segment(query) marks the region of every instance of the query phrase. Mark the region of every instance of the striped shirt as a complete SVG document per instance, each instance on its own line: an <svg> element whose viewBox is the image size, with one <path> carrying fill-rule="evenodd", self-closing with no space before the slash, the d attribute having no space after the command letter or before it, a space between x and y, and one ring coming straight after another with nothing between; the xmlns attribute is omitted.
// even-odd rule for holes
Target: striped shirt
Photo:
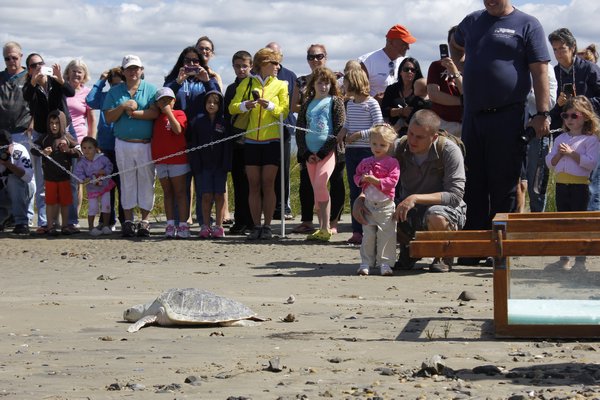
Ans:
<svg viewBox="0 0 600 400"><path fill-rule="evenodd" d="M355 103L354 100L350 100L347 105L346 118L344 126L347 130L347 136L355 132L360 131L361 133L361 139L345 145L348 148L359 148L370 147L369 136L369 129L375 124L384 123L379 103L374 98L369 96L366 100L361 103Z"/></svg>

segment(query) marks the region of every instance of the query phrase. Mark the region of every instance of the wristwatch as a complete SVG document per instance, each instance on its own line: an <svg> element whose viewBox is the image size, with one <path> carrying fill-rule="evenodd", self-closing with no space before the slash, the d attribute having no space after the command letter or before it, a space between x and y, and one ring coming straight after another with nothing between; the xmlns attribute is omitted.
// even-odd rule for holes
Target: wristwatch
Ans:
<svg viewBox="0 0 600 400"><path fill-rule="evenodd" d="M533 116L539 116L548 117L550 116L550 112L548 111L539 111Z"/></svg>

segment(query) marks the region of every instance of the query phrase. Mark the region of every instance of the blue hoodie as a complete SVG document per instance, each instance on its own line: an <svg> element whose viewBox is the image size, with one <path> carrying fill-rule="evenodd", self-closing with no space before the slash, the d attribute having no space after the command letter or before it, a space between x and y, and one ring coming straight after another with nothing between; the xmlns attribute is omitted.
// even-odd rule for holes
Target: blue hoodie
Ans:
<svg viewBox="0 0 600 400"><path fill-rule="evenodd" d="M204 97L204 111L206 108L206 101L210 94L216 94L219 98L219 108L212 122L206 111L204 115L193 120L186 131L188 143L188 148L192 148L201 145L210 143L229 136L225 129L224 108L224 103L223 96L219 90L213 90L206 93ZM230 171L232 162L232 146L231 139L217 144L208 146L198 150L189 153L188 158L193 173L196 174L203 170L213 170L220 169L226 171Z"/></svg>

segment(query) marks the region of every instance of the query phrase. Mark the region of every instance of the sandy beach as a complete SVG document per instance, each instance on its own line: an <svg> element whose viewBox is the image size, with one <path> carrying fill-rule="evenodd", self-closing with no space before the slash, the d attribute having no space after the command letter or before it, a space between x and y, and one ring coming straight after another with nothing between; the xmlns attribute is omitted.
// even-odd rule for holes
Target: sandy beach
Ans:
<svg viewBox="0 0 600 400"><path fill-rule="evenodd" d="M497 340L493 332L492 268L457 266L451 273L435 274L424 271L398 272L392 277L354 275L359 258L358 248L345 245L350 227L346 220L340 233L328 244L306 242L303 235L292 234L266 242L246 242L242 236L229 236L219 241L164 241L160 224L154 224L150 238L127 240L118 236L92 238L86 233L70 237L20 237L0 232L0 253L3 273L0 301L0 396L9 399L308 399L471 399L600 399L599 345L593 341ZM128 333L122 312L132 305L149 302L166 289L198 287L239 301L269 320L256 327L146 327L135 333ZM465 289L474 299L469 301L457 300ZM600 269L589 270L597 279ZM422 364L433 359L431 367Z"/></svg>

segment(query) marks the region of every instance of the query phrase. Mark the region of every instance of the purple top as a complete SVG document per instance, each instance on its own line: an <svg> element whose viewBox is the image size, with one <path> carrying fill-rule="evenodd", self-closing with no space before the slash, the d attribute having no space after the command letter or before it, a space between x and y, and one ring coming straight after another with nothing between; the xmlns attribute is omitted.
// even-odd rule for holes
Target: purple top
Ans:
<svg viewBox="0 0 600 400"><path fill-rule="evenodd" d="M113 170L113 165L109 159L102 154L96 154L93 160L89 160L83 156L79 159L73 172L81 180L89 179L93 180L98 177L111 174ZM112 179L104 179L97 182L89 182L86 187L89 198L94 198L112 189L116 185Z"/></svg>

